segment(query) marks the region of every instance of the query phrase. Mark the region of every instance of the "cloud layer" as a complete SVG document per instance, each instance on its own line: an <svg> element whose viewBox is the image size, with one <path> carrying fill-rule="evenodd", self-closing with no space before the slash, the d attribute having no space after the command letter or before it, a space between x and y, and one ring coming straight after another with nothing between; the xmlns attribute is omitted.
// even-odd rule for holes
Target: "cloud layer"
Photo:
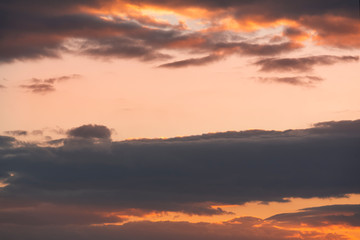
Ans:
<svg viewBox="0 0 360 240"><path fill-rule="evenodd" d="M360 28L357 19L357 1L304 1L300 3L285 1L217 1L213 0L201 1L125 1L103 0L81 1L35 1L30 4L25 1L18 0L1 2L1 26L3 37L0 43L0 62L7 63L17 60L23 60L60 57L64 53L80 54L97 58L135 58L142 61L167 60L172 57L164 51L171 50L192 53L202 53L204 57L197 57L160 64L163 67L197 66L214 62L221 58L232 54L261 56L272 55L293 51L303 46L299 41L300 36L310 36L307 32L313 32L312 41L317 44L334 46L342 48L360 48L359 40ZM284 36L291 40L283 46L264 42L259 42L245 33L276 26L281 22L285 27ZM187 18L201 20L204 24L206 31L202 30L190 29L185 22L171 23L152 15L146 14L140 10L154 8L173 12ZM46 91L52 89L43 87ZM194 9L198 12L195 16Z"/></svg>
<svg viewBox="0 0 360 240"><path fill-rule="evenodd" d="M117 211L132 208L148 211L176 211L202 215L225 214L224 210L212 208L213 204L241 204L253 201L285 201L291 197L309 198L314 197L335 197L353 193L359 193L359 156L358 144L360 136L360 121L329 122L318 124L311 128L302 130L276 131L256 131L232 132L162 140L146 140L115 142L107 140L111 135L105 126L87 125L68 131L70 138L60 140L65 144L60 147L39 147L35 146L11 147L12 138L3 137L0 164L0 176L7 185L0 193L0 202L3 207L19 207L31 205L46 204L74 205Z"/></svg>

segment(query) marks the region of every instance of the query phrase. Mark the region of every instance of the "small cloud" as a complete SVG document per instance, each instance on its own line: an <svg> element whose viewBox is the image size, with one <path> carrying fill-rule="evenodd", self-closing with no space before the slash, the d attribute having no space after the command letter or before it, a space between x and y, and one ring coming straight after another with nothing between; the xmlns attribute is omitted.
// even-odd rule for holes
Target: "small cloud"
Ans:
<svg viewBox="0 0 360 240"><path fill-rule="evenodd" d="M94 138L105 139L109 139L111 136L111 130L105 126L101 125L94 125L91 124L87 125L83 125L79 127L75 128L72 129L67 132L68 136L73 137L77 137L89 139Z"/></svg>
<svg viewBox="0 0 360 240"><path fill-rule="evenodd" d="M219 55L212 54L205 57L199 58L192 58L184 60L172 62L171 63L163 64L158 67L162 68L178 68L192 66L201 66L209 64L219 60L223 58L223 56Z"/></svg>
<svg viewBox="0 0 360 240"><path fill-rule="evenodd" d="M269 77L263 78L261 77L257 78L259 81L264 82L283 83L292 85L296 86L313 87L315 83L316 84L324 80L325 79L315 76L296 76L292 77Z"/></svg>
<svg viewBox="0 0 360 240"><path fill-rule="evenodd" d="M29 133L27 131L21 130L15 130L13 131L5 131L4 133L9 135L16 136L25 136Z"/></svg>
<svg viewBox="0 0 360 240"><path fill-rule="evenodd" d="M37 84L23 85L19 86L26 89L27 89L34 93L35 93L43 94L48 93L56 90L52 84L44 84L40 83L40 84L35 83Z"/></svg>
<svg viewBox="0 0 360 240"><path fill-rule="evenodd" d="M30 133L33 135L43 135L43 131L41 130L34 130Z"/></svg>
<svg viewBox="0 0 360 240"><path fill-rule="evenodd" d="M54 84L59 82L66 81L66 80L79 78L82 76L78 74L71 74L73 75L62 76L54 78L40 79L36 78L32 78L31 80L32 84L28 84L20 85L21 88L24 88L29 90L34 93L40 94L44 94L55 91L56 89L54 86Z"/></svg>

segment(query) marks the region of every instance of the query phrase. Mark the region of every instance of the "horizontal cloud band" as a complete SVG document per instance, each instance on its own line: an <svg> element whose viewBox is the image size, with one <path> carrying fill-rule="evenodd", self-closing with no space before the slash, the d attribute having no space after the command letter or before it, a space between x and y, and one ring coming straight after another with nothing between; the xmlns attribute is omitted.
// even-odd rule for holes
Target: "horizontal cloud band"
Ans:
<svg viewBox="0 0 360 240"><path fill-rule="evenodd" d="M320 123L311 128L303 130L275 131L257 131L231 132L162 140L148 140L113 142L108 138L89 138L69 136L61 147L41 147L35 146L9 147L14 139L3 138L3 147L0 153L0 178L7 186L0 190L0 203L2 207L20 206L43 203L76 205L115 209L137 208L146 210L177 211L200 214L222 214L223 210L210 208L213 203L230 204L241 204L252 201L285 201L290 197L310 198L315 197L334 197L352 193L360 193L360 177L358 173L360 153L358 146L360 141L360 120L352 121ZM87 125L82 128L82 136L88 136L84 131L92 127L101 129L96 125Z"/></svg>

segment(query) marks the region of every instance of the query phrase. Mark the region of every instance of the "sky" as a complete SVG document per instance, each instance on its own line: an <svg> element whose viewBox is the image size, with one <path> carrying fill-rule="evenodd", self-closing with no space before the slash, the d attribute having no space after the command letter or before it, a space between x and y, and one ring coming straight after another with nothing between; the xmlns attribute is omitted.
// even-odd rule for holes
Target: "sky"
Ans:
<svg viewBox="0 0 360 240"><path fill-rule="evenodd" d="M2 0L0 6L0 237L5 240L128 239L268 240L360 240L360 108L359 81L360 29L359 0L309 0L297 1L275 0L170 0L166 1L142 0Z"/></svg>

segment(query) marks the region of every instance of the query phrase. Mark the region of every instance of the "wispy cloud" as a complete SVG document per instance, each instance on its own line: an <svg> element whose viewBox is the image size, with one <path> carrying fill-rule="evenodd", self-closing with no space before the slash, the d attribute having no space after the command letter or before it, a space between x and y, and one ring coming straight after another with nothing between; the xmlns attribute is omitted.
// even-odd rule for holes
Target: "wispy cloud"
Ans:
<svg viewBox="0 0 360 240"><path fill-rule="evenodd" d="M288 71L305 72L313 70L313 67L317 65L332 65L337 63L348 62L355 62L359 60L359 56L338 56L322 55L320 56L314 56L299 58L267 58L259 60L254 64L261 67L260 71L272 72L273 71L283 72Z"/></svg>
<svg viewBox="0 0 360 240"><path fill-rule="evenodd" d="M281 83L288 84L296 86L312 87L314 86L318 83L324 80L324 79L319 77L313 76L296 76L292 77L261 77L257 78L259 81L264 82L277 83Z"/></svg>
<svg viewBox="0 0 360 240"><path fill-rule="evenodd" d="M71 79L76 79L81 77L81 76L77 74L72 74L74 75L62 76L54 78L41 79L35 78L31 79L31 84L24 84L19 86L32 92L33 93L40 94L44 94L55 91L56 89L54 85L57 83Z"/></svg>

